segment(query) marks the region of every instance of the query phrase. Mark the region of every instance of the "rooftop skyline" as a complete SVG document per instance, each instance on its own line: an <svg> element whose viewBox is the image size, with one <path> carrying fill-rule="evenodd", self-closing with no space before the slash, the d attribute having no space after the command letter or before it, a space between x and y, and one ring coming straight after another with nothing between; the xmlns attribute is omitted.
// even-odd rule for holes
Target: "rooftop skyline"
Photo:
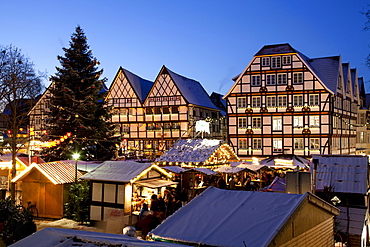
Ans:
<svg viewBox="0 0 370 247"><path fill-rule="evenodd" d="M242 72L252 58L264 45L286 43L311 58L341 55L343 62L349 62L352 68L358 68L358 75L368 82L370 78L370 70L366 66L366 58L370 51L370 31L364 31L366 16L361 13L367 11L369 2L358 0L352 1L338 0L318 1L249 1L237 0L227 1L195 0L179 1L92 1L85 0L75 1L48 1L44 0L30 1L19 0L7 1L2 0L1 5L3 10L0 16L0 22L3 29L0 41L0 45L13 45L17 47L34 62L37 70L46 71L49 76L55 74L55 67L60 67L57 55L64 55L62 47L69 47L70 37L78 24L84 31L93 54L100 62L109 88L120 66L145 79L154 81L163 65L183 76L199 81L208 93L216 92L224 94L233 86L232 78ZM365 87L370 94L370 82ZM45 81L45 86L49 85L50 81Z"/></svg>

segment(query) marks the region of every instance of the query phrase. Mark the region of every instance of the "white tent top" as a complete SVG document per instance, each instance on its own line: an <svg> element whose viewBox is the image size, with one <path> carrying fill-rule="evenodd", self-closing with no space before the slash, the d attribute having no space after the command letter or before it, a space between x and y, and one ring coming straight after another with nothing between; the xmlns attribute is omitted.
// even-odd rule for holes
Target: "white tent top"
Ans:
<svg viewBox="0 0 370 247"><path fill-rule="evenodd" d="M233 247L241 246L256 247L267 246L303 201L308 200L313 202L320 201L318 207L334 208L334 207L315 196L309 193L303 195L299 194L272 193L248 191L228 190L224 190L213 187L210 187L201 194L177 211L151 232L150 234L153 239L160 239L174 241L179 241L185 243L194 243L214 246ZM310 199L314 196L314 200Z"/></svg>
<svg viewBox="0 0 370 247"><path fill-rule="evenodd" d="M80 246L86 247L105 246L112 245L132 247L146 247L150 246L157 247L174 247L183 246L183 245L161 242L146 241L142 240L136 238L123 235L88 231L76 230L57 228L45 228L11 245L13 247L24 247L35 246L40 247L61 246L65 247Z"/></svg>
<svg viewBox="0 0 370 247"><path fill-rule="evenodd" d="M269 158L260 161L260 165L269 166L267 167L274 168L280 168L295 169L298 167L303 169L304 168L308 168L310 163L307 159L294 155L284 155L278 156L280 155L276 156L273 156Z"/></svg>
<svg viewBox="0 0 370 247"><path fill-rule="evenodd" d="M215 172L229 174L233 174L246 170L246 168L240 167L233 167L227 166L223 166L221 167L220 167L214 170Z"/></svg>
<svg viewBox="0 0 370 247"><path fill-rule="evenodd" d="M313 155L313 160L318 158L319 162L317 166L316 185L316 190L323 190L325 186L332 186L335 192L349 193L353 193L366 194L368 186L367 182L368 174L368 159L366 156L354 155ZM310 171L313 172L313 165L311 165Z"/></svg>
<svg viewBox="0 0 370 247"><path fill-rule="evenodd" d="M189 168L191 169L187 169L181 173L189 172L193 172L193 171L202 173L208 175L214 175L218 174L214 171L210 169L206 168Z"/></svg>
<svg viewBox="0 0 370 247"><path fill-rule="evenodd" d="M82 176L81 179L94 180L108 181L123 182L129 182L151 166L151 163L140 163L133 161L106 161L91 171Z"/></svg>

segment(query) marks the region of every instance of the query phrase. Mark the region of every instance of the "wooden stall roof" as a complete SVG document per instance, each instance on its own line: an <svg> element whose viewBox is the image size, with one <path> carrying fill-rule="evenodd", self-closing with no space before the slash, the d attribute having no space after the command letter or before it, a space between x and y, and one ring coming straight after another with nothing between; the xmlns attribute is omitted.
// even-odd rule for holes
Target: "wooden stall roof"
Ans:
<svg viewBox="0 0 370 247"><path fill-rule="evenodd" d="M75 181L75 165L72 164L67 162L48 162L50 163L46 163L36 164L34 163L27 168L14 178L13 177L12 182L16 182L20 181L29 174L32 170L36 169L37 170L50 180L53 184L62 184L71 183ZM82 175L78 170L77 173L77 178L81 177Z"/></svg>

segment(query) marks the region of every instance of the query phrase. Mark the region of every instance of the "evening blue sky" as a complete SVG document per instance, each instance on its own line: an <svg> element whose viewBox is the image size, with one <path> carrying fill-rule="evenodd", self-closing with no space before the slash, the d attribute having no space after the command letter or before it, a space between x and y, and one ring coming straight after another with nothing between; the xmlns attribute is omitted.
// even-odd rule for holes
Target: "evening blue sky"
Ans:
<svg viewBox="0 0 370 247"><path fill-rule="evenodd" d="M35 63L37 70L46 71L50 77L56 72L55 67L60 65L57 59L57 55L64 55L62 47L69 47L70 37L78 24L84 31L93 54L101 63L99 67L105 70L103 76L108 79L107 86L111 84L120 66L146 79L154 81L163 65L177 73L200 82L208 93L216 92L226 94L233 84L232 78L242 72L259 49L268 44L290 43L294 48L311 58L342 55L343 62L350 62L351 68L358 68L358 75L364 77L365 82L370 80L370 71L366 66L366 58L370 51L370 31L363 31L367 19L361 12L367 11L370 1L362 0L312 0L308 1L256 0L135 0L128 1L124 0L52 0L38 1L0 0L0 23L1 27L0 38L0 45L15 45ZM366 89L370 93L370 82ZM49 85L50 81L45 81L45 86Z"/></svg>

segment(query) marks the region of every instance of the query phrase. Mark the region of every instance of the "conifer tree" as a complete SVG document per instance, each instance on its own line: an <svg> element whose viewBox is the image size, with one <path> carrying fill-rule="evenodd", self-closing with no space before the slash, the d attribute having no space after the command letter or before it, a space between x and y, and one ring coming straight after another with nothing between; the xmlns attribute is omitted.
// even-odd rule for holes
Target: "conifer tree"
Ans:
<svg viewBox="0 0 370 247"><path fill-rule="evenodd" d="M82 159L89 160L99 160L111 158L114 152L114 143L110 141L111 134L114 127L109 121L111 116L110 109L106 104L104 100L107 90L105 86L106 78L100 79L103 71L97 67L100 63L93 56L87 41L84 31L77 25L75 32L71 35L70 48L63 48L64 56L57 56L62 67L56 67L57 73L51 77L52 84L50 87L50 91L53 96L50 100L50 111L47 124L47 138L50 140L57 139L71 133L71 136L58 145L47 150L46 160L71 159L71 155L76 152L80 153Z"/></svg>

